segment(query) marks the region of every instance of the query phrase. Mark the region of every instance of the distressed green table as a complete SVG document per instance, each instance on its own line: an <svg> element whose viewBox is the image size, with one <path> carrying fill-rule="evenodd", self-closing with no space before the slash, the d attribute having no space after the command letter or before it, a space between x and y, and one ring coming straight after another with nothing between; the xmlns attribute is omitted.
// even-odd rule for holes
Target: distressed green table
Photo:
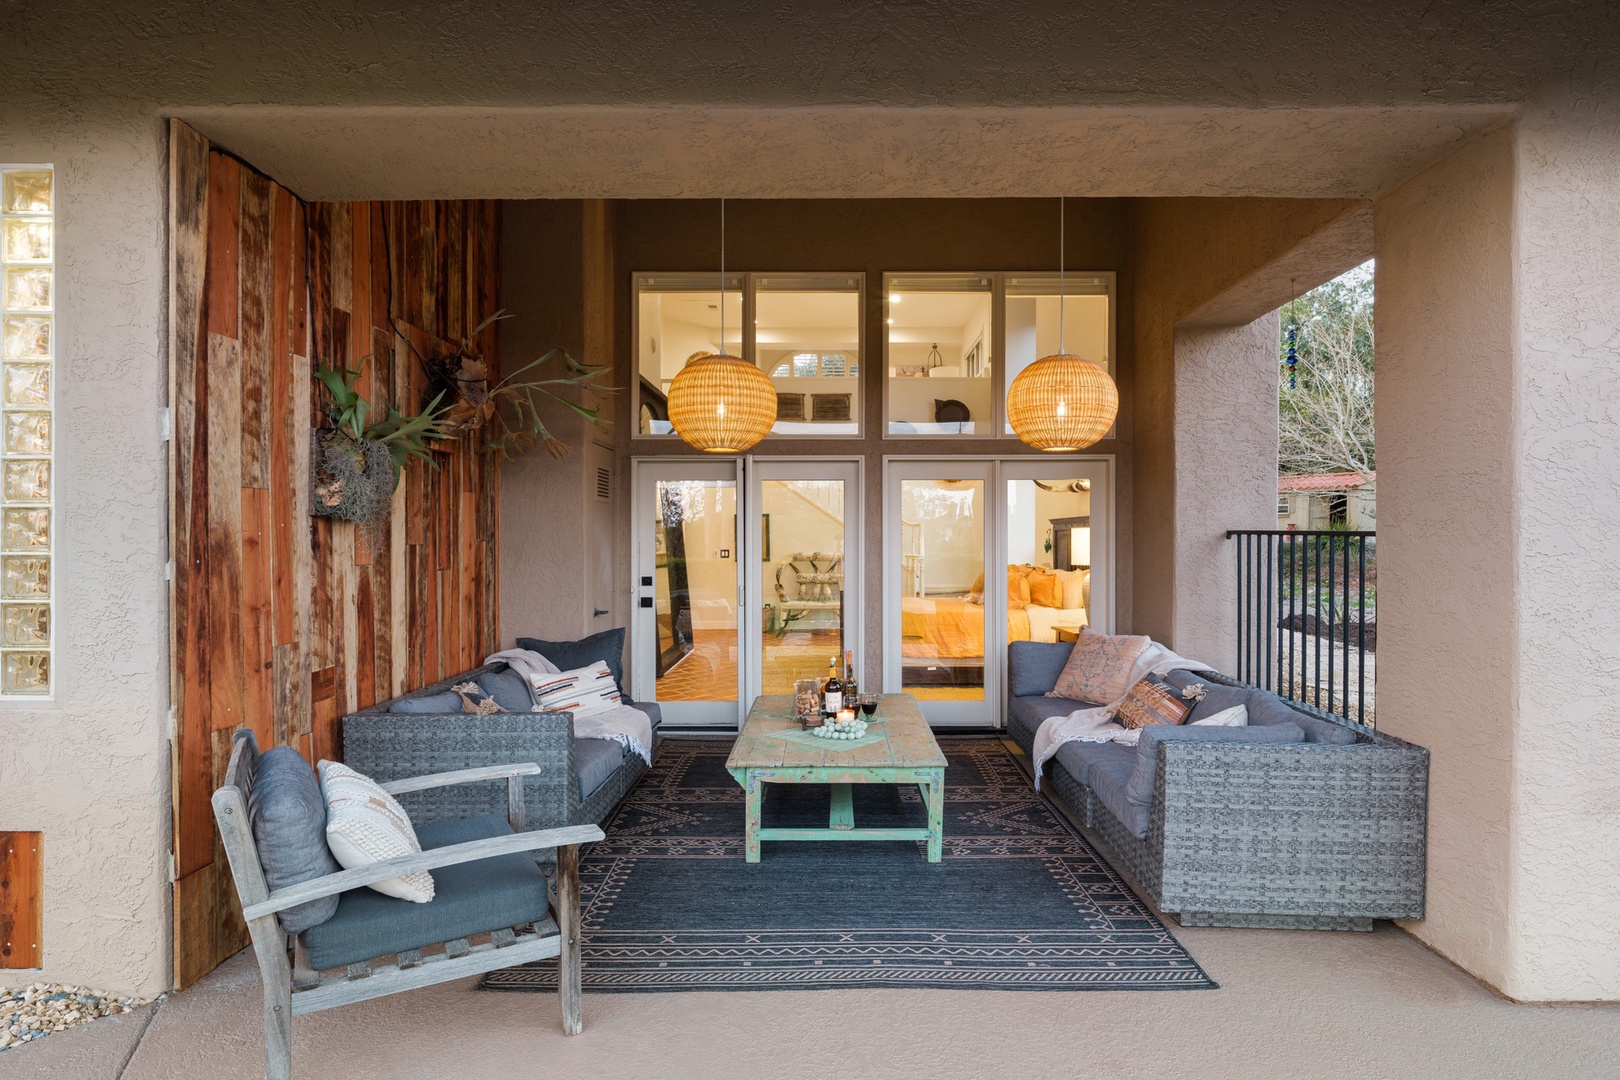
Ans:
<svg viewBox="0 0 1620 1080"><path fill-rule="evenodd" d="M759 863L761 841L894 840L926 840L928 862L941 861L945 759L914 699L908 694L881 695L876 719L865 738L850 744L804 737L793 717L792 695L766 695L757 699L727 760L727 769L746 792L745 851L747 863ZM852 784L917 784L928 812L926 828L856 828L853 811ZM828 828L762 828L761 819L763 785L767 783L830 784L831 805Z"/></svg>

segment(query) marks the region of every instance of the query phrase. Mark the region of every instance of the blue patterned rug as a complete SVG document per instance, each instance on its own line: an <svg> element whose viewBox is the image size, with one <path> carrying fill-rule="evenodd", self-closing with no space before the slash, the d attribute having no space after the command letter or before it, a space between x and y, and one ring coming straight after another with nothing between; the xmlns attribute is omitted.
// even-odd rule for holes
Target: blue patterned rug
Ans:
<svg viewBox="0 0 1620 1080"><path fill-rule="evenodd" d="M1217 986L1109 866L1040 799L998 739L961 737L940 739L948 760L943 862L929 865L920 842L766 842L760 864L743 862L743 791L724 769L729 739L672 739L605 827L606 840L586 847L581 860L584 986L587 993L893 987L1009 990L1208 989ZM925 825L924 807L915 788L857 784L854 803L856 825ZM826 825L830 791L824 786L768 785L764 809L765 825ZM481 985L492 990L541 991L556 989L555 960L489 973Z"/></svg>

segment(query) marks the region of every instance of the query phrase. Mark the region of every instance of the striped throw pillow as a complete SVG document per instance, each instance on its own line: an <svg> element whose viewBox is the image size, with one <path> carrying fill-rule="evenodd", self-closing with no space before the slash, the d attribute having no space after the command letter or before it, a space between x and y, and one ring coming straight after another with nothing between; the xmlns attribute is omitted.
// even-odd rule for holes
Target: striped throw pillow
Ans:
<svg viewBox="0 0 1620 1080"><path fill-rule="evenodd" d="M338 863L347 870L400 856L422 851L407 814L397 801L370 778L339 763L323 759L318 767L327 812L326 841ZM433 878L427 871L420 871L373 883L368 887L382 894L417 903L430 903L436 893Z"/></svg>
<svg viewBox="0 0 1620 1080"><path fill-rule="evenodd" d="M577 716L588 716L618 707L622 701L616 682L608 665L600 660L589 666L549 675L533 676L533 682L537 704L536 711L559 712L570 712Z"/></svg>
<svg viewBox="0 0 1620 1080"><path fill-rule="evenodd" d="M1156 675L1150 674L1134 684L1116 711L1116 718L1125 728L1134 729L1157 725L1179 725L1184 723L1197 700L1182 697L1182 691Z"/></svg>

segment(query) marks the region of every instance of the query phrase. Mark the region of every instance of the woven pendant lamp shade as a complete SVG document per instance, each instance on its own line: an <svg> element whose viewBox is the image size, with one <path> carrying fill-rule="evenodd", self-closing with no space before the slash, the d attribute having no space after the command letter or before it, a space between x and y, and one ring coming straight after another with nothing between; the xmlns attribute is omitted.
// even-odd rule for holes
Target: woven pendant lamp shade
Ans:
<svg viewBox="0 0 1620 1080"><path fill-rule="evenodd" d="M1042 451L1065 452L1081 450L1099 441L1112 427L1118 411L1118 391L1112 379L1100 366L1075 354L1059 353L1038 359L1018 374L1010 387L1007 399L1008 419L1016 435L1027 444Z"/></svg>
<svg viewBox="0 0 1620 1080"><path fill-rule="evenodd" d="M701 356L685 365L671 383L668 398L669 419L676 433L692 447L712 453L740 453L753 447L771 430L777 416L777 399L774 384L760 368L738 357L723 353Z"/></svg>

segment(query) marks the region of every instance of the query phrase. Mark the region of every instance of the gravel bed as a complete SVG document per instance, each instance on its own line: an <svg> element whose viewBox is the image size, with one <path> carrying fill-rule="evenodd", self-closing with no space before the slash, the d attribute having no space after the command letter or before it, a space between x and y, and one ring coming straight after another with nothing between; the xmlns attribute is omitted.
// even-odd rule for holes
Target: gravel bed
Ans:
<svg viewBox="0 0 1620 1080"><path fill-rule="evenodd" d="M46 983L37 983L18 989L0 989L0 1052L84 1022L125 1012L150 1003L151 999L115 996L88 988Z"/></svg>

